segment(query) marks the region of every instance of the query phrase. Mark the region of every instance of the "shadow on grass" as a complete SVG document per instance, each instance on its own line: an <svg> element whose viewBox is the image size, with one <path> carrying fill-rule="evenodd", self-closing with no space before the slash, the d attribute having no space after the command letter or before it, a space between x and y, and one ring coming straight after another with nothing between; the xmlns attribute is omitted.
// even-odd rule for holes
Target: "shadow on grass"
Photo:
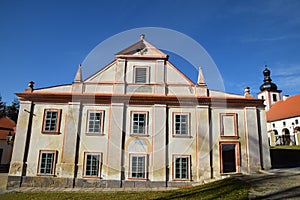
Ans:
<svg viewBox="0 0 300 200"><path fill-rule="evenodd" d="M171 199L230 199L228 200L235 199L248 199L248 194L250 186L246 183L240 180L232 178L226 179L202 185L189 188L167 191L161 192L163 191L133 192L99 192L95 193L81 192L77 192L73 193L69 192L55 192L22 193L8 193L0 195L0 199L11 199L15 200L20 199L110 199L124 199L128 200L132 199L136 200L145 199L163 199L161 200Z"/></svg>
<svg viewBox="0 0 300 200"><path fill-rule="evenodd" d="M166 195L156 198L155 199L167 200L168 199L219 199L217 198L226 199L248 199L248 193L249 185L248 185L243 182L233 178L231 178L201 186L194 187L193 189L184 189L178 190Z"/></svg>

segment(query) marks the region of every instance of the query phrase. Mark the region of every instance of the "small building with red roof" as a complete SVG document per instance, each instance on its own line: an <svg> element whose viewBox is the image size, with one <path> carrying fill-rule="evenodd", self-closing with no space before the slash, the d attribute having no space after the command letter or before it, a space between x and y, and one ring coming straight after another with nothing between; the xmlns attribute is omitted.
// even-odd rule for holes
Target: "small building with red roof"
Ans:
<svg viewBox="0 0 300 200"><path fill-rule="evenodd" d="M290 97L286 95L282 97L281 92L283 91L277 89L277 84L273 83L270 75L271 73L267 66L263 72L264 78L264 83L260 87L261 92L258 94L258 98L266 100L264 102L266 111L267 125L268 132L269 138L269 142L271 146L280 145L300 145L300 94Z"/></svg>
<svg viewBox="0 0 300 200"><path fill-rule="evenodd" d="M1 170L6 168L8 169L9 164L10 164L13 146L12 145L12 141L11 139L13 138L15 134L15 130L16 124L14 121L7 117L4 117L0 118L0 162ZM8 139L10 139L10 140L9 142ZM9 136L11 137L6 137Z"/></svg>
<svg viewBox="0 0 300 200"><path fill-rule="evenodd" d="M267 120L267 127L271 135L275 135L271 137L270 144L273 145L300 145L300 94L294 96L290 97L284 97L283 99L272 106L271 109L266 112Z"/></svg>

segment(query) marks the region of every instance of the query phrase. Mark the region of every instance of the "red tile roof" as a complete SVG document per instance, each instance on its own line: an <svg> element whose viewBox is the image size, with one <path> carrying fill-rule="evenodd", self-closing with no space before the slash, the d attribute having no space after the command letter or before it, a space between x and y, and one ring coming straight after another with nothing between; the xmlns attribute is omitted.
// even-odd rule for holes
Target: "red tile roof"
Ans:
<svg viewBox="0 0 300 200"><path fill-rule="evenodd" d="M266 112L267 120L269 122L284 119L293 117L300 116L300 94L293 96L286 99L287 100L282 100L276 103L271 107L269 111Z"/></svg>
<svg viewBox="0 0 300 200"><path fill-rule="evenodd" d="M6 140L6 137L9 132L10 131L13 136L15 134L15 130L16 124L14 121L7 117L3 117L1 118L0 119L0 139L2 140Z"/></svg>

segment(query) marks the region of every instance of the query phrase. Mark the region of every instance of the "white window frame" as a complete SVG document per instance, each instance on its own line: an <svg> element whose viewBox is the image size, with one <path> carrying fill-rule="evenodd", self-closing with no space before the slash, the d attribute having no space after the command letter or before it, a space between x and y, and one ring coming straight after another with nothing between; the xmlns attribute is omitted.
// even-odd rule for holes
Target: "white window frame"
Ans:
<svg viewBox="0 0 300 200"><path fill-rule="evenodd" d="M137 179L146 180L148 175L147 169L148 165L148 155L146 154L130 154L130 163L129 178L132 179ZM141 167L141 163L138 162L142 160L138 160L141 159L143 159L143 163ZM133 159L136 158L138 159L137 162L134 163ZM142 176L138 175L141 174L142 174ZM134 175L135 174L137 175Z"/></svg>
<svg viewBox="0 0 300 200"><path fill-rule="evenodd" d="M190 114L188 113L173 113L173 135L176 136L180 136L178 137L183 136L183 137L185 136L189 136L190 134L190 130L189 132L190 127L189 122ZM186 128L185 129L185 133L182 133L182 127L184 124ZM187 121L183 122L181 117L183 116L186 116L186 120ZM179 116L180 116L180 121L178 122L176 121L176 117ZM179 125L179 130L177 130L177 125ZM178 132L179 131L179 134Z"/></svg>
<svg viewBox="0 0 300 200"><path fill-rule="evenodd" d="M43 122L42 129L42 133L58 134L59 132L60 126L61 110L59 109L45 109L44 112ZM49 113L56 113L56 118L53 118L52 114L50 115L52 116L48 116L48 112ZM55 129L51 129L51 124L52 126L55 122ZM48 127L50 128L47 128Z"/></svg>
<svg viewBox="0 0 300 200"><path fill-rule="evenodd" d="M134 81L132 81L136 84L148 84L149 82L149 66L134 66ZM137 78L138 72L136 72L140 69L145 69L146 74L145 75L145 81L140 82L138 76Z"/></svg>
<svg viewBox="0 0 300 200"><path fill-rule="evenodd" d="M142 111L142 112L137 111L133 111L132 113L131 111L131 134L134 135L147 135L148 133L147 128L148 130L148 112L146 112ZM135 119L135 115L141 116L139 115L144 115L144 121L140 121L140 119L136 120ZM141 134L140 129L143 128L143 132ZM144 126L143 127L140 125L144 124Z"/></svg>
<svg viewBox="0 0 300 200"><path fill-rule="evenodd" d="M173 155L173 179L176 180L190 180L191 165L190 162L190 155ZM184 176L183 172L184 174L183 167L182 169L184 163L181 161L184 159L186 159L186 171ZM179 158L179 169L177 166L177 161ZM179 171L179 177L177 176L178 174L178 169Z"/></svg>
<svg viewBox="0 0 300 200"><path fill-rule="evenodd" d="M84 177L101 177L101 173L102 159L102 153L100 152L85 152L84 155ZM92 160L88 160L88 156L94 157L98 157L96 161L97 161L96 165L94 167ZM96 167L96 171L98 173L94 174L93 172L96 172L91 168L93 168ZM88 170L92 172L92 173L87 173ZM90 164L92 165L89 165Z"/></svg>
<svg viewBox="0 0 300 200"><path fill-rule="evenodd" d="M91 135L95 134L102 135L103 133L104 117L104 110L88 110L87 119L87 121L86 132ZM90 118L91 116L91 114L97 114L99 113L101 114L101 118L98 120L94 119L93 122L93 124L91 124L92 122ZM99 127L99 131L95 131L95 125L98 125ZM90 129L91 125L92 125L94 130L92 130Z"/></svg>
<svg viewBox="0 0 300 200"><path fill-rule="evenodd" d="M41 175L54 175L55 173L55 168L56 162L57 152L52 150L40 150L39 157L38 174ZM50 161L48 155L52 155ZM46 157L43 156L45 155ZM44 159L44 163L43 161ZM43 165L45 166L42 166Z"/></svg>

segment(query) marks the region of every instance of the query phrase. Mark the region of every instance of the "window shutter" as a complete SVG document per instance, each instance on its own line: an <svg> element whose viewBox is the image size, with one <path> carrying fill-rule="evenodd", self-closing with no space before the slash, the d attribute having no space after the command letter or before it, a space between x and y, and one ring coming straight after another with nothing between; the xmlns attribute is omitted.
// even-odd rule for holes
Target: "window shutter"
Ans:
<svg viewBox="0 0 300 200"><path fill-rule="evenodd" d="M136 68L135 75L135 83L146 83L147 81L147 68Z"/></svg>

